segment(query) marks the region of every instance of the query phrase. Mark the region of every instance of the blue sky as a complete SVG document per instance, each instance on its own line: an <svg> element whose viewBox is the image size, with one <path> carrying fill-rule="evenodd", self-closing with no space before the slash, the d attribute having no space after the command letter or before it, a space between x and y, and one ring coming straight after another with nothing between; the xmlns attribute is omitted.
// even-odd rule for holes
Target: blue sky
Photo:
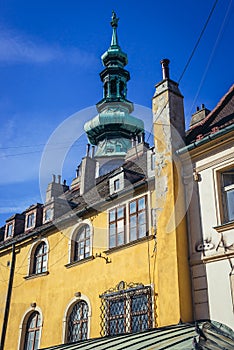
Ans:
<svg viewBox="0 0 234 350"><path fill-rule="evenodd" d="M0 143L0 227L14 212L20 212L35 202L42 202L39 183L40 163L44 147L55 130L58 131L63 122L76 113L80 121L77 125L77 142L74 129L72 136L67 128L60 140L56 139L46 176L59 170L54 162L61 152L65 158L61 174L70 182L75 175L75 169L85 151L86 138L82 130L84 121L90 119L95 111L94 106L102 97L102 86L98 73L103 69L100 57L110 44L111 34L110 19L113 8L120 19L118 33L121 49L128 54L129 63L126 68L130 71L131 79L128 85L128 98L136 104L150 108L155 84L161 80L160 60L166 57L170 59L170 73L173 80L178 81L213 5L215 0L179 1L170 0L166 1L150 0L141 1L125 0L113 1L109 0L89 1L66 0L55 1L1 0L0 5ZM211 110L233 83L234 69L234 51L233 44L234 12L233 2L229 0L219 0L206 30L188 68L180 82L180 88L184 98L187 127L190 117L197 105L205 104ZM78 114L82 109L86 109L84 113Z"/></svg>

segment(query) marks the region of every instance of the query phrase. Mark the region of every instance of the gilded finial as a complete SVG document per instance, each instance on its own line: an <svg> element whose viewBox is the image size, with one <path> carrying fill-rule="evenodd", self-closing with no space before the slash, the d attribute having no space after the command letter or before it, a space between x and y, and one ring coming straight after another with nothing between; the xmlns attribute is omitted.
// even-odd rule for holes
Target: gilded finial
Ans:
<svg viewBox="0 0 234 350"><path fill-rule="evenodd" d="M115 28L118 26L119 17L118 19L114 10L112 10L112 16L111 25L114 29Z"/></svg>

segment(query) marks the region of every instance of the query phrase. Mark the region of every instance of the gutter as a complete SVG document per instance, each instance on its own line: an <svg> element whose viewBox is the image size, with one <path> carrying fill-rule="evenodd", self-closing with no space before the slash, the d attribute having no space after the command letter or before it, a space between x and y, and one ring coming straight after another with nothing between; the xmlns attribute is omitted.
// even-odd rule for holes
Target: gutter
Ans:
<svg viewBox="0 0 234 350"><path fill-rule="evenodd" d="M178 155L185 154L183 153L189 152L198 147L209 142L210 141L214 140L232 131L234 131L234 124L231 124L223 129L216 132L217 133L211 134L206 136L200 140L194 142L182 148L177 150L176 153Z"/></svg>
<svg viewBox="0 0 234 350"><path fill-rule="evenodd" d="M15 266L16 255L15 248L15 244L12 244L12 256L11 263L10 274L9 278L8 285L6 300L5 306L3 323L1 337L0 350L4 350L4 346L5 342L7 328L9 315L11 299L12 289L14 276Z"/></svg>

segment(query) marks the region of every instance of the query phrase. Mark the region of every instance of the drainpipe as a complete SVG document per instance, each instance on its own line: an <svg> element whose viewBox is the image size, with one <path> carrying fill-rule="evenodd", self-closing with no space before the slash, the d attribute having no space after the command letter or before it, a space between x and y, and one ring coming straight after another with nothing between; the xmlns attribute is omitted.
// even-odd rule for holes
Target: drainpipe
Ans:
<svg viewBox="0 0 234 350"><path fill-rule="evenodd" d="M5 339L6 335L8 321L10 308L10 304L12 291L13 282L15 267L16 254L15 251L15 244L12 244L12 256L11 263L10 274L8 284L7 294L5 306L4 316L2 330L0 348L0 350L4 350Z"/></svg>

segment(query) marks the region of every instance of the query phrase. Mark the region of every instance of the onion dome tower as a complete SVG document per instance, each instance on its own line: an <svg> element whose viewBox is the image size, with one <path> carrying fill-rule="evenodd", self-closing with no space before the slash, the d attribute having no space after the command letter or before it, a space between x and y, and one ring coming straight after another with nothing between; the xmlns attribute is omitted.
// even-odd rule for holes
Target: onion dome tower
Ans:
<svg viewBox="0 0 234 350"><path fill-rule="evenodd" d="M128 62L127 56L120 48L117 35L118 19L115 12L113 10L111 24L113 30L112 35L111 44L109 48L101 57L105 69L100 73L100 77L103 83L103 99L96 104L98 115L84 125L84 129L91 144L96 146L95 159L99 162L100 168L99 176L122 164L128 149L132 147L131 139L142 136L144 132L144 123L139 119L130 115L134 108L133 103L127 100L127 83L130 79L130 75L128 71L124 69Z"/></svg>

